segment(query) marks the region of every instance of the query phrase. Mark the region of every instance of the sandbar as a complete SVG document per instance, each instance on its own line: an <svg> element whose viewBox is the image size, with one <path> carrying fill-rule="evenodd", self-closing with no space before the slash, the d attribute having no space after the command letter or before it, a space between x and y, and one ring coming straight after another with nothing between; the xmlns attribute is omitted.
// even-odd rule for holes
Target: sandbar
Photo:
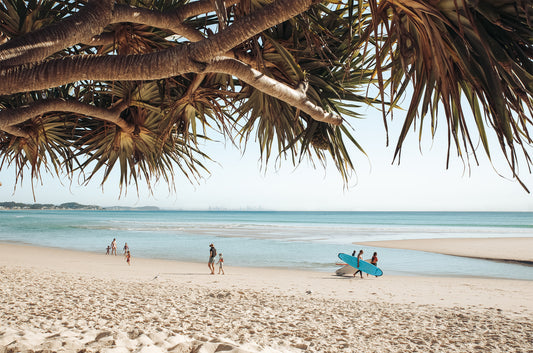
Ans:
<svg viewBox="0 0 533 353"><path fill-rule="evenodd" d="M404 249L438 253L448 255L469 257L533 265L533 237L510 237L508 238L457 238L435 239L420 239L398 240L364 242L356 243L360 245L388 248Z"/></svg>

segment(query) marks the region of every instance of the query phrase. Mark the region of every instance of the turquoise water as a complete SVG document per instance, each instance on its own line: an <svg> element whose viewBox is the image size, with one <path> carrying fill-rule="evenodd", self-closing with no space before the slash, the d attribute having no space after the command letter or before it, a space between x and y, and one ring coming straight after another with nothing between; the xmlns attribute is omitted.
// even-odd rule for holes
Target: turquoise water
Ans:
<svg viewBox="0 0 533 353"><path fill-rule="evenodd" d="M209 244L214 243L219 252L223 252L226 265L293 268L331 272L335 272L338 252L350 253L361 248L356 243L366 241L406 239L480 237L533 237L533 213L519 212L486 213L480 212L265 212L199 211L95 211L9 210L0 212L0 242L12 242L95 252L103 252L113 238L117 238L119 251L127 241L134 257L155 258L199 262L207 261ZM437 276L466 276L509 278L533 280L533 267L521 265L435 254L425 252L368 247L362 247L367 255L377 250L380 259L379 266L386 274Z"/></svg>

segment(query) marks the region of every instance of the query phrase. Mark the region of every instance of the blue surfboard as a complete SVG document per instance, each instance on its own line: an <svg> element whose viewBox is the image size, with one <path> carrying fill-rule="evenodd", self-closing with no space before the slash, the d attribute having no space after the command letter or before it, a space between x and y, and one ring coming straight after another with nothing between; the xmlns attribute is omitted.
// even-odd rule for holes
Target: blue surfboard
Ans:
<svg viewBox="0 0 533 353"><path fill-rule="evenodd" d="M383 271L377 267L363 260L359 260L359 268L357 265L357 258L348 254L340 253L339 252L338 257L347 264L357 269L374 276L379 276L383 275Z"/></svg>

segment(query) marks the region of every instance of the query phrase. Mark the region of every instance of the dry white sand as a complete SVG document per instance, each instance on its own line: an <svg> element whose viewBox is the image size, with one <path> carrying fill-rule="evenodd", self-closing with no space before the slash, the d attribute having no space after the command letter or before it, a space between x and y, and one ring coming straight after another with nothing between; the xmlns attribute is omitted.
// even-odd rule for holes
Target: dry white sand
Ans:
<svg viewBox="0 0 533 353"><path fill-rule="evenodd" d="M359 278L339 277L326 273L226 266L226 275L208 275L207 264L185 263L134 258L130 267L122 257L0 243L0 352L195 352L199 353L232 352L527 352L533 351L533 281L471 278L433 278L388 276Z"/></svg>
<svg viewBox="0 0 533 353"><path fill-rule="evenodd" d="M533 237L513 238L490 238L428 239L403 240L380 241L357 243L361 245L389 248L417 250L422 251L439 253L449 255L488 259L513 262L521 262L533 264Z"/></svg>

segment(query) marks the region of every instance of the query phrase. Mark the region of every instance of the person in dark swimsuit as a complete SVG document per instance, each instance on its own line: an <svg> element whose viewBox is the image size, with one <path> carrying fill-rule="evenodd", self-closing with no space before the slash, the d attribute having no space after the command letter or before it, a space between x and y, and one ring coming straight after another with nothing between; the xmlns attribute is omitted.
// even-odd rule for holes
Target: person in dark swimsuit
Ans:
<svg viewBox="0 0 533 353"><path fill-rule="evenodd" d="M361 249L358 254L357 257L357 267L359 267L359 261L361 261L362 260L363 250ZM357 273L360 273L360 277L363 278L362 273L362 271L358 269L354 274L353 276L355 277Z"/></svg>
<svg viewBox="0 0 533 353"><path fill-rule="evenodd" d="M214 266L215 262L215 258L217 253L215 248L213 244L210 244L210 253L208 262L208 266L211 271L212 276L213 275L215 274L215 270Z"/></svg>
<svg viewBox="0 0 533 353"><path fill-rule="evenodd" d="M377 253L378 252L374 252L370 262L371 264L377 267L378 260ZM368 273L367 276L368 278ZM378 277L377 275L376 277Z"/></svg>

